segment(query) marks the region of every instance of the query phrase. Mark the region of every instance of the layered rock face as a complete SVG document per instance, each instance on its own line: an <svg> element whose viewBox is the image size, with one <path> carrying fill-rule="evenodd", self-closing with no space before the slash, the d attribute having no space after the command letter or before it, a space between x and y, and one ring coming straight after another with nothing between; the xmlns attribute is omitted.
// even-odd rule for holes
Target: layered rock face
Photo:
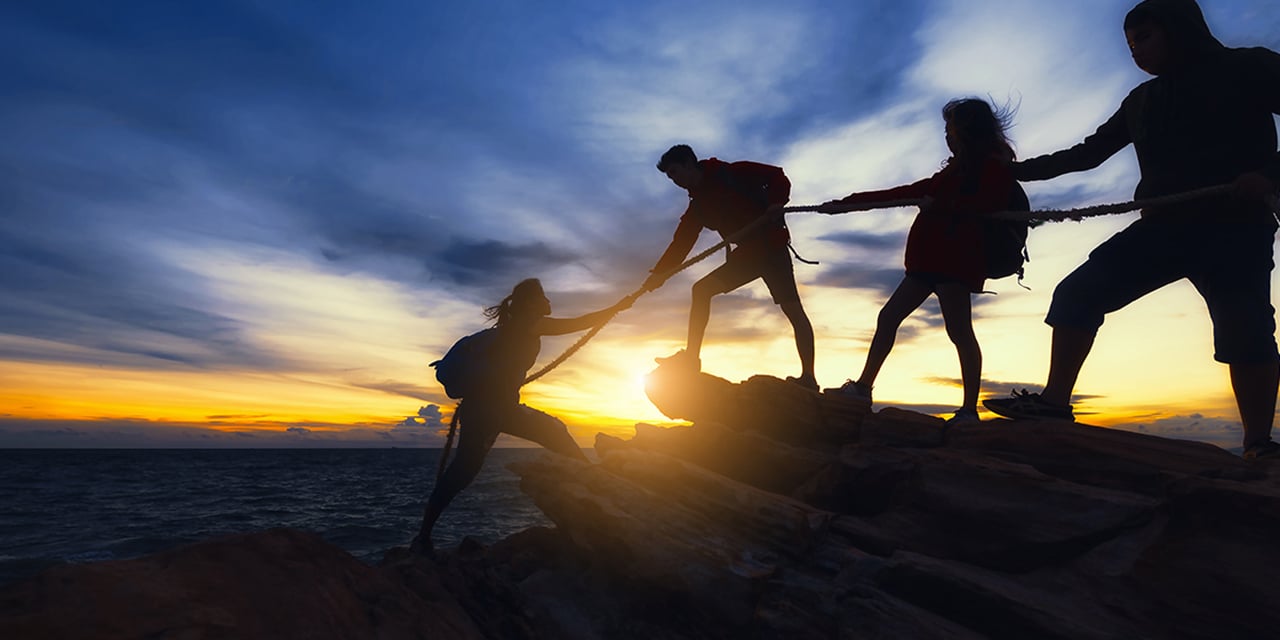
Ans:
<svg viewBox="0 0 1280 640"><path fill-rule="evenodd" d="M209 542L131 561L60 568L0 592L0 637L545 638L856 638L1163 639L1280 637L1280 591L1274 576L1280 556L1280 463L1248 463L1213 446L1068 423L996 421L948 429L939 419L889 408L872 414L867 406L760 375L737 385L708 375L659 370L650 377L649 396L664 413L693 423L667 429L638 424L630 441L601 435L596 441L597 464L582 463L552 454L512 466L526 492L557 526L525 531L488 548L472 543L425 560L394 549L379 567L367 567L306 533L275 531Z"/></svg>

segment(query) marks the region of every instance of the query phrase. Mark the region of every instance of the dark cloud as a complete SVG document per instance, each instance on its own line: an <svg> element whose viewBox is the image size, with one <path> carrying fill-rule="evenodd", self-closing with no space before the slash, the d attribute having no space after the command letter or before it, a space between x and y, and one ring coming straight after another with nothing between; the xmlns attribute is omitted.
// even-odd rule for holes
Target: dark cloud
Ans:
<svg viewBox="0 0 1280 640"><path fill-rule="evenodd" d="M845 245L861 251L889 251L903 252L906 241L906 232L888 234L860 231L843 231L821 235L817 239L841 245Z"/></svg>
<svg viewBox="0 0 1280 640"><path fill-rule="evenodd" d="M393 395L405 397L428 402L438 402L445 401L438 388L433 389L431 385L425 387L421 384L393 381L384 381L375 383L369 383L353 382L349 384L354 387L381 391ZM431 378L430 384L434 382L433 374L431 369L427 369L424 362L423 373L424 380Z"/></svg>
<svg viewBox="0 0 1280 640"><path fill-rule="evenodd" d="M875 292L886 298L898 285L905 275L902 268L887 268L857 263L852 263L826 267L812 281L813 285Z"/></svg>

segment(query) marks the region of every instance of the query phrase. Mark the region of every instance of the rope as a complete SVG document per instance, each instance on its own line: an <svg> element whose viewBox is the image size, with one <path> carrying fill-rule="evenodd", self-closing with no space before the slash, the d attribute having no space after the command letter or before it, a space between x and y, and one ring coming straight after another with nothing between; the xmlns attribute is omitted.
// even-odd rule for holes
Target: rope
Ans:
<svg viewBox="0 0 1280 640"><path fill-rule="evenodd" d="M1086 218L1123 213L1148 208L1178 204L1210 196L1223 195L1230 192L1231 185L1220 185L1167 196L1066 210L1048 209L1029 211L1005 211L985 214L998 219L1055 222L1069 220L1080 221ZM703 260L742 238L766 223L781 218L786 213L817 212L822 205L801 205L782 208L777 214L761 216L722 241L664 273L661 282ZM524 380L524 384L528 384L550 372L578 351L622 310L618 310L592 328L557 358ZM857 205L845 212L850 212L923 205L928 199L901 199ZM1280 212L1280 202L1275 194L1264 198L1272 212ZM631 298L632 302L651 290L641 286L618 302Z"/></svg>
<svg viewBox="0 0 1280 640"><path fill-rule="evenodd" d="M459 412L462 402L455 406L444 448L442 450L437 471L435 485L439 486L441 479L445 472L449 455L453 445L459 422Z"/></svg>
<svg viewBox="0 0 1280 640"><path fill-rule="evenodd" d="M677 266L663 273L660 281L664 282L676 274L709 257L730 244L736 242L761 226L768 222L782 218L788 208L784 208L777 213L760 217L715 245L696 255ZM523 384L528 384L553 370L579 350L605 326L621 309L606 318L592 328L558 357L536 372L527 377ZM646 287L642 286L620 299L619 303L629 298L634 301L649 291Z"/></svg>

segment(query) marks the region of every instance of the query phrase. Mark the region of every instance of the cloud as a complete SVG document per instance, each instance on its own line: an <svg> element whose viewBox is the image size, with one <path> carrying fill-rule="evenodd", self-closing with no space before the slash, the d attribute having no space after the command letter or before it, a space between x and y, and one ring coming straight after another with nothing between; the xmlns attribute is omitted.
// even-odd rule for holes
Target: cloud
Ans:
<svg viewBox="0 0 1280 640"><path fill-rule="evenodd" d="M249 447L295 447L303 437L307 446L323 447L442 446L443 437L435 426L429 429L420 424L410 431L383 424L339 424L316 421L303 424L262 421L231 426L214 427L203 423L137 420L92 419L70 420L42 420L15 418L0 418L0 448L76 447L81 448L173 448L196 447L230 448Z"/></svg>
<svg viewBox="0 0 1280 640"><path fill-rule="evenodd" d="M406 417L392 429L391 435L407 435L413 438L433 436L443 436L449 430L449 424L445 422L441 409L438 405L431 404L420 407L416 415Z"/></svg>
<svg viewBox="0 0 1280 640"><path fill-rule="evenodd" d="M1199 413L1162 417L1155 420L1116 425L1118 429L1163 437L1205 442L1229 449L1241 447L1242 427L1238 419L1206 416Z"/></svg>

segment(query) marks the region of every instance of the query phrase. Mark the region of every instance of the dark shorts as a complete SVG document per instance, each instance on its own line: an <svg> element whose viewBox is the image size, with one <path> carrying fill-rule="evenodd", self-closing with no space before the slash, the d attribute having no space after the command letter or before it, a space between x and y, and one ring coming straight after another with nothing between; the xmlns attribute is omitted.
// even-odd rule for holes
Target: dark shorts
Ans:
<svg viewBox="0 0 1280 640"><path fill-rule="evenodd" d="M911 271L907 271L905 275L914 279L928 286L936 292L938 285L956 284L963 285L967 288L972 289L972 286L959 277L935 273Z"/></svg>
<svg viewBox="0 0 1280 640"><path fill-rule="evenodd" d="M1141 219L1095 248L1086 262L1069 275L1057 287L1045 322L1052 326L1096 331L1106 315L1168 284L1186 277L1205 300L1213 325L1215 360L1231 364L1260 364L1277 360L1275 310L1271 303L1271 272L1273 268L1274 229L1267 225L1214 222L1198 224L1159 222Z"/></svg>
<svg viewBox="0 0 1280 640"><path fill-rule="evenodd" d="M713 282L716 286L712 293L720 294L732 291L759 278L763 279L775 304L781 304L800 300L795 278L791 256L785 245L760 254L743 256L739 251L731 252L725 263L702 278L698 283Z"/></svg>

